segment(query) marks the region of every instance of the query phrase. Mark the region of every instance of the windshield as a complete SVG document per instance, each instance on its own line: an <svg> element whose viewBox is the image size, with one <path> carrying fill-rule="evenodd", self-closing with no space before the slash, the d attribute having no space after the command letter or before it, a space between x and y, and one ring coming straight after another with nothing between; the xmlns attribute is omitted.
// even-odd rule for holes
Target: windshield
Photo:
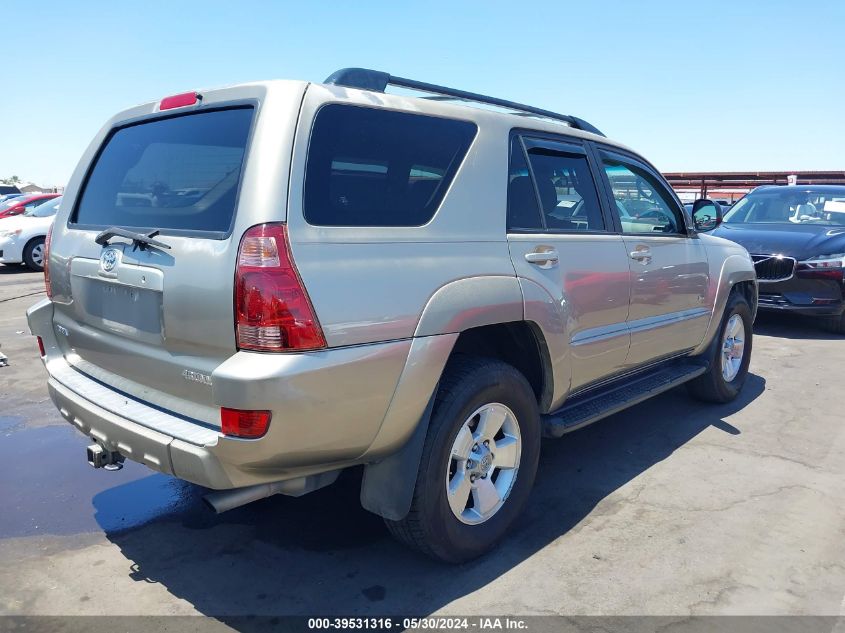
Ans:
<svg viewBox="0 0 845 633"><path fill-rule="evenodd" d="M750 193L732 207L724 217L724 223L747 224L810 224L836 226L845 226L845 187L816 190L785 186Z"/></svg>
<svg viewBox="0 0 845 633"><path fill-rule="evenodd" d="M50 199L37 206L26 211L23 215L29 217L49 217L55 215L57 211L62 197L57 197L59 198Z"/></svg>

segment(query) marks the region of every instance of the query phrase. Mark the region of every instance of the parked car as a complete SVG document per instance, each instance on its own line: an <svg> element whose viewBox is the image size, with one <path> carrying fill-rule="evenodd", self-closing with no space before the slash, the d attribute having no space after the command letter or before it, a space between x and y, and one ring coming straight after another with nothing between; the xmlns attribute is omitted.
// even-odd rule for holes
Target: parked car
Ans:
<svg viewBox="0 0 845 633"><path fill-rule="evenodd" d="M33 270L40 271L44 270L45 240L61 201L61 196L47 200L17 216L0 221L0 264L17 264L22 263Z"/></svg>
<svg viewBox="0 0 845 633"><path fill-rule="evenodd" d="M123 111L105 125L80 161L54 224L46 272L48 296L27 312L49 374L48 390L63 416L88 437L91 466L117 468L124 458L215 490L204 499L219 512L277 493L300 495L332 483L343 469L363 465L362 505L383 517L394 536L432 557L456 563L491 550L519 515L535 480L541 436L558 437L680 384L707 401L728 402L740 392L748 372L757 292L753 264L745 248L698 232L692 218L716 217L716 205L700 200L690 218L657 169L580 118L366 70L347 68L320 84L280 80L179 95ZM388 84L509 108L511 113L384 92ZM649 212L645 218L621 214L622 207Z"/></svg>
<svg viewBox="0 0 845 633"><path fill-rule="evenodd" d="M17 194L21 193L18 187L14 185L0 184L0 196L4 196L8 194Z"/></svg>
<svg viewBox="0 0 845 633"><path fill-rule="evenodd" d="M820 324L833 332L845 334L845 276L845 187L832 185L812 186L768 186L758 187L735 204L725 216L723 225L714 233L743 245L753 256L760 286L760 309L787 312L817 317Z"/></svg>
<svg viewBox="0 0 845 633"><path fill-rule="evenodd" d="M26 211L37 206L45 201L56 198L59 194L52 193L48 194L28 194L10 199L0 204L0 220L10 217L23 214Z"/></svg>
<svg viewBox="0 0 845 633"><path fill-rule="evenodd" d="M4 195L0 195L0 203L5 202L14 198L18 198L27 194L19 193L9 193Z"/></svg>

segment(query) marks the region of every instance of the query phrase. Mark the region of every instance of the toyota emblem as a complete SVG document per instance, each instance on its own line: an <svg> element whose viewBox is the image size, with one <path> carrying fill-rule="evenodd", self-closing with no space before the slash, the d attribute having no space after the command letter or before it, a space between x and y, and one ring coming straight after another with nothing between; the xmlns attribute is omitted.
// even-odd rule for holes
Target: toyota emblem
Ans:
<svg viewBox="0 0 845 633"><path fill-rule="evenodd" d="M105 272L112 272L118 263L119 259L119 254L116 248L109 248L104 250L100 258L100 263L101 269Z"/></svg>

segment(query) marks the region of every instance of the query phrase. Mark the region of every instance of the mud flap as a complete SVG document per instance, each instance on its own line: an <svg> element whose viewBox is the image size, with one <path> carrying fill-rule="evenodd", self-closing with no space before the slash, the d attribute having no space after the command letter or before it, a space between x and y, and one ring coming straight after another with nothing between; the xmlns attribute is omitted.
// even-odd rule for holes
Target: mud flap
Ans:
<svg viewBox="0 0 845 633"><path fill-rule="evenodd" d="M403 519L410 510L425 439L437 390L436 385L425 410L411 437L402 448L379 462L367 465L364 470L360 499L362 506L367 510L390 520L397 521Z"/></svg>

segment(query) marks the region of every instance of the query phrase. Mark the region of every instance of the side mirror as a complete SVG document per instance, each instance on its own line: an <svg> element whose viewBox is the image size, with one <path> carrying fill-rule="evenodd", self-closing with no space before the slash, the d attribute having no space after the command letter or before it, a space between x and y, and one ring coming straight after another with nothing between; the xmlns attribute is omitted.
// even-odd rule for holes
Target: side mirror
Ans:
<svg viewBox="0 0 845 633"><path fill-rule="evenodd" d="M723 218L721 206L717 203L708 199L698 199L693 203L692 216L696 231L701 232L711 231L721 224Z"/></svg>

